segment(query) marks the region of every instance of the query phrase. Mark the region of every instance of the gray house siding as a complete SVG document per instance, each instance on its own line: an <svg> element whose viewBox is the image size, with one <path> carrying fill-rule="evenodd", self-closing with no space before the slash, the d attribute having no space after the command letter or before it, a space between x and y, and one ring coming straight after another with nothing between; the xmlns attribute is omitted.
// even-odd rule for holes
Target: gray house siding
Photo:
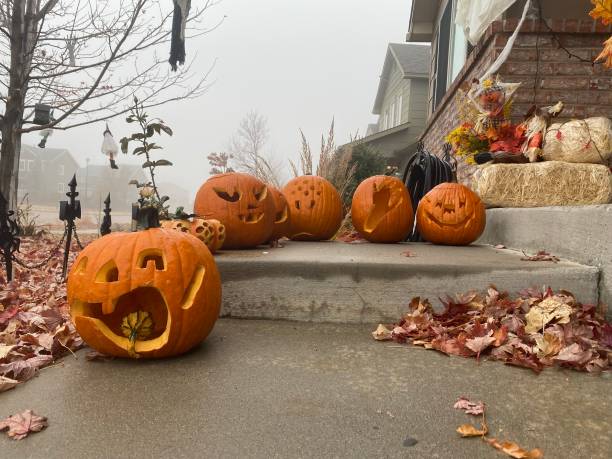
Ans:
<svg viewBox="0 0 612 459"><path fill-rule="evenodd" d="M395 63L392 71L391 71L378 122L379 131L385 130L403 123L407 121L409 116L408 109L408 97L410 93L410 80L403 77L403 73ZM401 102L401 109L398 117L398 106Z"/></svg>
<svg viewBox="0 0 612 459"><path fill-rule="evenodd" d="M428 116L428 112L427 107L429 83L427 79L413 79L411 82L411 92L409 102L407 105L407 110L409 110L411 127L420 130L424 129Z"/></svg>

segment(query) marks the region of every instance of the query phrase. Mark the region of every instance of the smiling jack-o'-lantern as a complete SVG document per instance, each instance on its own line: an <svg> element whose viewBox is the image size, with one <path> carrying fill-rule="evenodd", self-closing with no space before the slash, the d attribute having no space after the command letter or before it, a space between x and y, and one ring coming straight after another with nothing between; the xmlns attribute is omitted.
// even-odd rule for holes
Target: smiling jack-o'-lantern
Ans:
<svg viewBox="0 0 612 459"><path fill-rule="evenodd" d="M214 253L222 247L226 236L225 227L222 223L215 219L204 220L195 218L191 224L191 233L197 238L204 242L211 252Z"/></svg>
<svg viewBox="0 0 612 459"><path fill-rule="evenodd" d="M420 200L417 211L417 228L423 238L428 241L436 244L453 245L467 245L476 240L483 232L486 222L486 215L484 206L477 194L465 186L457 183L441 183L431 190Z"/></svg>
<svg viewBox="0 0 612 459"><path fill-rule="evenodd" d="M202 218L219 220L225 227L226 235L223 249L234 249L255 247L268 241L273 230L274 220L274 202L267 185L251 175L240 173L229 173L216 175L208 179L200 188L195 198L194 213Z"/></svg>
<svg viewBox="0 0 612 459"><path fill-rule="evenodd" d="M353 196L351 214L353 225L362 237L371 242L392 243L404 240L412 229L414 219L410 197L404 184L398 178L380 175L368 178L359 184Z"/></svg>
<svg viewBox="0 0 612 459"><path fill-rule="evenodd" d="M290 228L290 218L288 204L284 195L276 187L269 186L269 191L270 191L274 202L275 208L274 228L270 240L277 240L288 235Z"/></svg>
<svg viewBox="0 0 612 459"><path fill-rule="evenodd" d="M319 176L306 175L306 176L297 177L288 182L283 189L283 193L289 205L290 215L290 230L289 237L293 240L318 241L330 239L338 230L342 222L343 214L342 203L339 193L329 181Z"/></svg>
<svg viewBox="0 0 612 459"><path fill-rule="evenodd" d="M210 333L219 314L221 297L220 277L213 258L204 245L191 235L169 229L153 228L144 231L129 233L112 233L89 244L76 259L68 277L67 290L72 319L80 335L89 346L107 355L152 358L163 357L181 354L194 347Z"/></svg>

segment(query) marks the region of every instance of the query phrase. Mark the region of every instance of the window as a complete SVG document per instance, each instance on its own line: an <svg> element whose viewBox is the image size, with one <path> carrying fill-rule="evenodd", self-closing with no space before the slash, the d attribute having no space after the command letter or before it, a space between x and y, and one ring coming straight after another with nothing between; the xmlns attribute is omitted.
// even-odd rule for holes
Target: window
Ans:
<svg viewBox="0 0 612 459"><path fill-rule="evenodd" d="M58 174L62 176L63 176L65 171L64 169L64 165L63 164L59 164L61 165L58 165Z"/></svg>
<svg viewBox="0 0 612 459"><path fill-rule="evenodd" d="M455 24L453 20L453 25L451 31L451 39L449 43L450 48L449 51L449 69L447 87L451 85L463 67L468 53L468 43L464 33L463 27ZM455 18L456 0L453 0L453 8L452 17Z"/></svg>
<svg viewBox="0 0 612 459"><path fill-rule="evenodd" d="M435 74L433 84L433 101L432 112L436 108L443 98L446 92L447 86L448 72L450 33L452 18L452 11L453 1L449 0L445 8L440 21L437 32L435 66Z"/></svg>
<svg viewBox="0 0 612 459"><path fill-rule="evenodd" d="M24 159L20 159L19 164L19 171L22 172L26 170L26 160Z"/></svg>
<svg viewBox="0 0 612 459"><path fill-rule="evenodd" d="M63 182L59 182L58 185L57 189L58 193L64 193L65 191L65 184Z"/></svg>

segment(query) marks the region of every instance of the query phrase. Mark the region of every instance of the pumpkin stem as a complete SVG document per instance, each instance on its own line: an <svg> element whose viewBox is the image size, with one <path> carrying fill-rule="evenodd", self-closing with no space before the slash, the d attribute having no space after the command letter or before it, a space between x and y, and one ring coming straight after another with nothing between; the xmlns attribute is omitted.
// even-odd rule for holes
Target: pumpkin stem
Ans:
<svg viewBox="0 0 612 459"><path fill-rule="evenodd" d="M123 334L129 339L129 344L128 353L131 358L138 358L141 356L135 352L135 344L137 339L147 339L152 333L154 324L149 312L139 310L129 314L122 319L121 329Z"/></svg>

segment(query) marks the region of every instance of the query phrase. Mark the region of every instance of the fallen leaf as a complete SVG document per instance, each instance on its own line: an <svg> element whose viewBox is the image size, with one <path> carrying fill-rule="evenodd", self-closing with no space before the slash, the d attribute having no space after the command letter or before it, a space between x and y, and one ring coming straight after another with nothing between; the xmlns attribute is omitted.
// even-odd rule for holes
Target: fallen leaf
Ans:
<svg viewBox="0 0 612 459"><path fill-rule="evenodd" d="M375 340L383 341L392 339L392 331L390 330L382 324L379 324L376 330L372 332L372 336L373 336Z"/></svg>
<svg viewBox="0 0 612 459"><path fill-rule="evenodd" d="M589 350L583 350L579 344L575 343L562 349L559 352L553 359L558 362L583 364L590 360L592 356L592 352Z"/></svg>
<svg viewBox="0 0 612 459"><path fill-rule="evenodd" d="M29 433L34 432L39 432L48 426L47 419L46 417L38 416L31 410L27 410L22 413L13 415L1 421L0 422L0 431L8 429L7 435L16 440L20 440L28 436Z"/></svg>
<svg viewBox="0 0 612 459"><path fill-rule="evenodd" d="M475 403L464 397L460 397L453 406L453 408L463 410L466 414L479 415L484 414L485 406L483 402L479 401Z"/></svg>
<svg viewBox="0 0 612 459"><path fill-rule="evenodd" d="M544 333L544 336L539 336L535 338L538 356L546 358L551 357L559 353L563 345L559 337L551 333Z"/></svg>
<svg viewBox="0 0 612 459"><path fill-rule="evenodd" d="M406 250L402 252L399 254L405 257L416 257L416 255L412 252L408 250Z"/></svg>
<svg viewBox="0 0 612 459"><path fill-rule="evenodd" d="M573 310L570 305L558 300L556 296L546 298L537 304L532 306L525 316L527 323L525 327L525 333L534 333L543 329L545 325L554 320L559 324L568 323Z"/></svg>
<svg viewBox="0 0 612 459"><path fill-rule="evenodd" d="M489 439L484 439L488 444L499 450L503 452L509 456L516 459L539 459L543 457L543 454L541 450L537 448L527 451L521 448L518 444L509 441L499 442L494 438L487 438Z"/></svg>
<svg viewBox="0 0 612 459"><path fill-rule="evenodd" d="M595 60L595 62L603 61L604 67L612 69L612 36L604 42L604 47L600 54L599 54Z"/></svg>
<svg viewBox="0 0 612 459"><path fill-rule="evenodd" d="M561 260L559 258L543 250L539 250L535 255L529 256L523 250L524 257L521 258L521 260L526 261L548 261L557 263Z"/></svg>
<svg viewBox="0 0 612 459"><path fill-rule="evenodd" d="M465 346L477 354L477 360L479 357L481 352L487 348L496 341L495 337L487 335L488 336L482 336L473 338L466 341Z"/></svg>
<svg viewBox="0 0 612 459"><path fill-rule="evenodd" d="M9 378L2 376L0 376L0 392L3 392L9 390L13 388L20 383L19 382L19 381Z"/></svg>
<svg viewBox="0 0 612 459"><path fill-rule="evenodd" d="M88 361L109 361L114 360L115 356L110 356L100 353L96 351L90 351L85 355L85 359Z"/></svg>
<svg viewBox="0 0 612 459"><path fill-rule="evenodd" d="M472 437L479 436L483 437L488 433L488 429L486 425L482 424L481 429L478 429L474 426L470 424L462 424L455 430L463 437Z"/></svg>
<svg viewBox="0 0 612 459"><path fill-rule="evenodd" d="M494 248L499 249L506 249L506 246L502 244L498 244L494 246Z"/></svg>
<svg viewBox="0 0 612 459"><path fill-rule="evenodd" d="M11 351L11 350L15 348L15 345L12 345L0 344L0 361L4 359L8 356Z"/></svg>

